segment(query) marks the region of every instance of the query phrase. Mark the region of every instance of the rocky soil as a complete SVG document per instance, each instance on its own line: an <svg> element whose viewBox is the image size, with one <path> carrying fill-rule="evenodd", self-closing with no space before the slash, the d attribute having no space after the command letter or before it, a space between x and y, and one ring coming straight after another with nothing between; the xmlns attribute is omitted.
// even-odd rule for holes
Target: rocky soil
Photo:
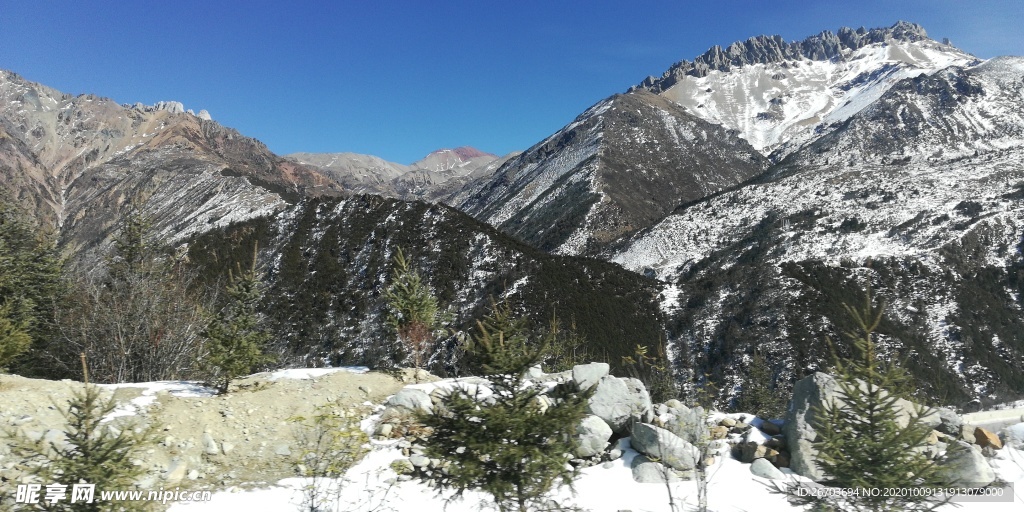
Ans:
<svg viewBox="0 0 1024 512"><path fill-rule="evenodd" d="M143 487L213 489L229 486L258 486L295 475L297 425L294 417L310 417L319 406L334 402L338 408L370 411L372 404L378 404L414 379L411 372L396 376L373 372L340 370L328 373L322 370L294 371L289 375L262 373L238 381L229 394L217 396L208 389L192 383L167 383L103 386L104 394L113 398L118 405L109 421L113 425L156 425L158 443L149 447L135 463L146 467L148 472L142 483ZM23 435L35 439L43 437L61 444L65 422L61 413L74 393L83 389L81 382L36 380L13 375L0 375L0 426L4 433L0 438L0 495L13 495L15 486L28 478L25 462L10 452L10 435Z"/></svg>

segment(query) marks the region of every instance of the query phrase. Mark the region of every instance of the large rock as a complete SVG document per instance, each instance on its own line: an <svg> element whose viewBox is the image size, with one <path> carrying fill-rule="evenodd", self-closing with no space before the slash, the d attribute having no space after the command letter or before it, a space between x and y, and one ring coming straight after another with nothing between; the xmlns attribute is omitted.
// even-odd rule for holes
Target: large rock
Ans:
<svg viewBox="0 0 1024 512"><path fill-rule="evenodd" d="M598 381L609 374L610 367L608 363L597 362L581 365L577 365L572 368L572 378L577 384L580 390L585 390L597 384Z"/></svg>
<svg viewBox="0 0 1024 512"><path fill-rule="evenodd" d="M974 434L976 444L984 448L989 446L996 450L1001 449L1003 444L997 435L981 427L976 427Z"/></svg>
<svg viewBox="0 0 1024 512"><path fill-rule="evenodd" d="M597 416L593 415L587 415L581 422L576 431L576 437L578 444L575 455L582 458L590 457L603 452L608 445L608 442L613 433L611 429L604 420Z"/></svg>
<svg viewBox="0 0 1024 512"><path fill-rule="evenodd" d="M702 407L698 406L691 409L686 407L681 404L669 408L669 412L675 417L672 421L674 425L673 432L678 432L681 437L692 444L696 444L703 441L710 435L706 421L707 413Z"/></svg>
<svg viewBox="0 0 1024 512"><path fill-rule="evenodd" d="M996 479L995 473L982 454L975 450L967 443L960 441L950 445L945 457L938 462L941 474L949 484L958 487L981 488L989 485Z"/></svg>
<svg viewBox="0 0 1024 512"><path fill-rule="evenodd" d="M812 426L816 421L815 410L827 402L833 402L841 406L842 402L837 395L839 389L836 381L832 376L818 372L797 382L794 387L792 400L783 427L790 453L790 467L795 473L820 482L825 476L815 463L817 451L813 445L817 436ZM897 422L902 427L906 427L912 417L916 416L920 406L904 399L899 399L896 403ZM921 416L921 422L933 429L942 423L940 413L936 410L932 410L929 415Z"/></svg>
<svg viewBox="0 0 1024 512"><path fill-rule="evenodd" d="M407 387L401 390L389 399L385 405L391 407L400 407L410 411L420 411L429 413L434 408L429 394L423 390Z"/></svg>
<svg viewBox="0 0 1024 512"><path fill-rule="evenodd" d="M753 475L760 477L775 480L785 479L785 475L770 462L766 459L762 458L758 458L751 463L750 470Z"/></svg>
<svg viewBox="0 0 1024 512"><path fill-rule="evenodd" d="M634 449L675 469L685 471L692 470L700 459L700 453L696 447L669 431L646 423L636 423L633 428L631 440L631 444Z"/></svg>
<svg viewBox="0 0 1024 512"><path fill-rule="evenodd" d="M594 393L588 401L587 412L601 418L617 433L626 433L632 423L642 421L651 414L651 403L649 394L641 382L636 379L622 379L609 375L599 379Z"/></svg>
<svg viewBox="0 0 1024 512"><path fill-rule="evenodd" d="M946 408L938 408L937 411L940 422L940 424L934 428L940 432L954 437L959 436L964 423L961 417L955 412Z"/></svg>
<svg viewBox="0 0 1024 512"><path fill-rule="evenodd" d="M641 483L657 483L676 482L681 479L673 470L642 455L636 455L631 462L631 470L634 481Z"/></svg>

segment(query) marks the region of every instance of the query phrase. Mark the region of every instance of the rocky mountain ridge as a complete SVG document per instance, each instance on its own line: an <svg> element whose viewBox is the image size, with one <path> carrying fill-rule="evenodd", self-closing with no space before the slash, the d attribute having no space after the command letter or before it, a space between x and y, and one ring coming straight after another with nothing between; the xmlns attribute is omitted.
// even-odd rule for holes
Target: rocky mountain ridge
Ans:
<svg viewBox="0 0 1024 512"><path fill-rule="evenodd" d="M529 243L554 253L591 255L620 238L650 226L682 202L694 200L743 181L764 171L768 161L729 131L696 118L667 100L641 90L600 101L561 130L502 165L491 177L480 179L445 201Z"/></svg>
<svg viewBox="0 0 1024 512"><path fill-rule="evenodd" d="M0 181L7 196L31 210L42 223L58 232L63 246L72 254L104 242L122 213L136 205L156 221L159 232L169 240L178 240L211 227L276 210L305 194L341 194L342 188L313 168L276 157L264 144L202 117L185 113L180 103L166 102L153 107L125 106L94 95L72 96L26 80L12 72L0 72Z"/></svg>
<svg viewBox="0 0 1024 512"><path fill-rule="evenodd" d="M705 77L712 71L729 72L735 67L757 64L779 63L789 60L829 60L841 57L845 50L856 50L872 44L898 42L918 42L928 39L927 32L920 25L904 21L899 21L890 27L874 29L842 27L835 33L827 30L800 41L787 42L780 36L759 35L743 41L734 42L725 49L717 45L691 61L683 60L673 65L659 78L649 77L636 87L646 89L656 93L668 90L683 76Z"/></svg>
<svg viewBox="0 0 1024 512"><path fill-rule="evenodd" d="M950 45L929 39L921 26L900 21L891 27L867 30L843 28L837 34L827 31L804 40L787 43L779 36L759 36L723 49L715 47L693 61L683 61L674 65L659 79L649 78L634 88L652 91L669 98L700 118L739 131L742 137L763 153L777 160L826 133L875 100L900 80L934 72L950 66L970 66L978 64L980 60Z"/></svg>
<svg viewBox="0 0 1024 512"><path fill-rule="evenodd" d="M501 157L466 146L452 149L440 149L409 165L387 161L376 156L353 153L296 153L285 156L300 163L317 167L325 174L355 193L369 193L402 199L435 201L466 185L470 181L487 177L512 155Z"/></svg>

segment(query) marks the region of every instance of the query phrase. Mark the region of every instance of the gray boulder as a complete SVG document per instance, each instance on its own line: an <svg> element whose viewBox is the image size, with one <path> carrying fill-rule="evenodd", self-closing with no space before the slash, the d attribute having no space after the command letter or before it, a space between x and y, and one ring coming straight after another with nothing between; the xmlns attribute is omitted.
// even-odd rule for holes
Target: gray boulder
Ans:
<svg viewBox="0 0 1024 512"><path fill-rule="evenodd" d="M751 463L750 468L751 473L759 477L775 480L785 479L785 475L770 462L766 459L762 458L758 458Z"/></svg>
<svg viewBox="0 0 1024 512"><path fill-rule="evenodd" d="M951 410L946 408L938 408L937 412L940 423L934 427L937 431L954 437L959 436L964 423L962 419L958 414Z"/></svg>
<svg viewBox="0 0 1024 512"><path fill-rule="evenodd" d="M636 423L633 428L631 440L631 446L639 452L659 461L663 464L682 471L692 470L700 459L700 454L698 449L687 441L682 439L669 431L646 423Z"/></svg>
<svg viewBox="0 0 1024 512"><path fill-rule="evenodd" d="M996 476L993 470L983 455L974 449L969 444L962 441L958 441L947 449L945 457L937 462L943 477L952 485L959 487L980 488L985 487L994 482Z"/></svg>
<svg viewBox="0 0 1024 512"><path fill-rule="evenodd" d="M420 411L430 413L434 407L429 394L422 390L413 388L405 387L389 399L385 405L389 407L400 407L410 411Z"/></svg>
<svg viewBox="0 0 1024 512"><path fill-rule="evenodd" d="M220 448L212 436L209 432L204 432L202 436L202 443L204 452L208 455L220 455Z"/></svg>
<svg viewBox="0 0 1024 512"><path fill-rule="evenodd" d="M635 379L622 379L609 375L599 379L594 393L588 401L587 412L602 418L615 433L626 433L633 422L642 421L650 414L652 409L649 395L641 382Z"/></svg>
<svg viewBox="0 0 1024 512"><path fill-rule="evenodd" d="M610 367L608 363L598 362L588 363L590 364L577 365L572 368L572 378L577 384L580 390L585 390L590 388L598 383L598 381L609 374Z"/></svg>
<svg viewBox="0 0 1024 512"><path fill-rule="evenodd" d="M783 425L783 429L791 455L790 467L795 473L819 482L825 477L815 463L817 450L812 446L817 437L812 425L817 421L814 410L829 401L841 406L843 402L837 397L838 387L837 382L832 376L818 372L797 382L794 387L792 400ZM907 426L911 418L917 415L919 406L907 400L899 399L896 404L897 420L902 427ZM933 428L941 424L941 418L938 411L933 410L930 414L921 417L921 422Z"/></svg>
<svg viewBox="0 0 1024 512"><path fill-rule="evenodd" d="M687 441L694 444L703 440L710 435L705 419L707 414L702 407L698 406L691 409L680 404L676 407L672 407L668 410L675 418L671 421L674 425L673 432L679 432L681 437Z"/></svg>
<svg viewBox="0 0 1024 512"><path fill-rule="evenodd" d="M636 455L631 462L631 470L634 481L641 483L657 483L676 482L682 480L672 469L653 461L642 455Z"/></svg>
<svg viewBox="0 0 1024 512"><path fill-rule="evenodd" d="M604 420L597 416L593 415L587 415L581 422L576 431L576 438L578 442L578 446L575 451L576 456L582 458L590 457L603 452L608 445L608 442L613 433L611 429Z"/></svg>

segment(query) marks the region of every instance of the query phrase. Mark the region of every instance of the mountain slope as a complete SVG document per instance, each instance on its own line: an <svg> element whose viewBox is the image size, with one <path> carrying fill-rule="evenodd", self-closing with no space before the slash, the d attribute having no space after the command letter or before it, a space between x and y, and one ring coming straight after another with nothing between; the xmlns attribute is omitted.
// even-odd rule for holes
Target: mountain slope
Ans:
<svg viewBox="0 0 1024 512"><path fill-rule="evenodd" d="M905 79L833 131L787 158L753 183L686 206L634 240L612 259L632 269L659 275L670 282L679 299L674 321L679 354L734 385L740 384L746 355L757 346L772 360L782 381L826 365L828 355L820 341L828 336L837 341L843 329L841 303L859 300L853 289L869 285L890 304L888 321L883 327L885 351L908 358L908 364L929 396L963 404L989 402L1024 395L1024 323L1022 319L1024 210L1024 62L1021 58L1000 58L972 68L950 68L934 74Z"/></svg>
<svg viewBox="0 0 1024 512"><path fill-rule="evenodd" d="M558 132L502 165L491 178L446 199L474 216L544 250L567 254L595 254L612 242L653 224L682 202L694 200L761 173L767 161L729 131L696 118L673 103L650 93L641 91L612 97L595 105Z"/></svg>
<svg viewBox="0 0 1024 512"><path fill-rule="evenodd" d="M275 216L246 221L196 237L189 244L189 257L212 283L237 264L251 261L253 246L258 244L270 284L264 309L283 351L307 363L376 364L384 342L395 338L385 323L385 292L393 271L392 257L400 247L431 287L443 306L454 308L450 327L465 333L476 333L475 322L495 300L506 299L536 326L546 326L554 313L566 327L574 322L592 352L616 364L638 344L654 348L660 340L662 320L657 300L657 283L604 261L549 255L518 242L460 212L445 206L360 195L347 199L309 199ZM454 345L450 340L433 367L452 370Z"/></svg>
<svg viewBox="0 0 1024 512"><path fill-rule="evenodd" d="M710 122L733 129L765 155L776 151L787 154L848 118L869 104L902 79L932 73L950 66L975 65L979 60L955 47L930 40L922 27L901 21L891 27L871 30L842 28L836 33L826 31L801 41L788 43L778 36L760 36L732 44L726 49L716 46L692 62L684 61L675 64L659 78L649 78L637 87L655 92L683 106L691 113Z"/></svg>
<svg viewBox="0 0 1024 512"><path fill-rule="evenodd" d="M342 188L313 169L278 157L259 142L209 120L208 115L197 116L185 112L178 102L161 103L154 107L118 105L111 100L90 95L70 96L4 71L0 73L0 180L7 194L31 209L42 220L59 231L63 245L72 252L103 241L122 213L134 203L155 220L163 234L174 239L235 219L262 214L284 207L285 202L307 194L339 194Z"/></svg>

